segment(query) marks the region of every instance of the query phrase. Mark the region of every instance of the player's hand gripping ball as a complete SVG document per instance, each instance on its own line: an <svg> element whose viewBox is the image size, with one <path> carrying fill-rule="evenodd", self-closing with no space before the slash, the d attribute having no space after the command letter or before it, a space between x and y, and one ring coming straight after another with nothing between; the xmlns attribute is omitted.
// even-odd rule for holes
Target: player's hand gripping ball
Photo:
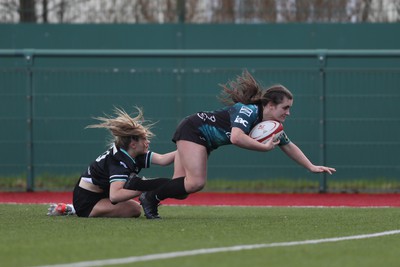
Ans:
<svg viewBox="0 0 400 267"><path fill-rule="evenodd" d="M271 137L275 134L274 139L274 141L278 140L281 136L283 132L283 126L280 122L272 120L266 120L268 121L263 121L259 123L253 128L249 134L250 137L256 140L261 143L265 143L268 142Z"/></svg>

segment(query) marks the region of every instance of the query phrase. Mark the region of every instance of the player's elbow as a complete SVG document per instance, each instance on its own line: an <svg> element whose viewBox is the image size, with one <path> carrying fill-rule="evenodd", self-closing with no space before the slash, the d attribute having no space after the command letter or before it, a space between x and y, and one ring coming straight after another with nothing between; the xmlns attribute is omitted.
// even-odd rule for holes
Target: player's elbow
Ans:
<svg viewBox="0 0 400 267"><path fill-rule="evenodd" d="M232 135L230 138L231 143L234 145L240 145L241 141L241 138L237 135Z"/></svg>
<svg viewBox="0 0 400 267"><path fill-rule="evenodd" d="M110 197L109 199L112 204L115 205L119 202L119 199L111 196Z"/></svg>
<svg viewBox="0 0 400 267"><path fill-rule="evenodd" d="M120 202L121 202L122 199L121 198L118 194L114 192L110 192L110 194L109 198L110 202L114 205Z"/></svg>
<svg viewBox="0 0 400 267"><path fill-rule="evenodd" d="M231 143L240 147L243 142L243 138L244 138L246 134L239 128L235 127L232 127L230 138Z"/></svg>

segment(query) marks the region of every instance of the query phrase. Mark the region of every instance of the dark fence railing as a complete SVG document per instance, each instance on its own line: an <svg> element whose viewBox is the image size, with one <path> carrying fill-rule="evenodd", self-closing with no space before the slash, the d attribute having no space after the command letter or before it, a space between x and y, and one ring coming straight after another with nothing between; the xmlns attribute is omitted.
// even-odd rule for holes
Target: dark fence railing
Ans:
<svg viewBox="0 0 400 267"><path fill-rule="evenodd" d="M197 111L221 107L216 97L219 93L218 84L225 83L247 69L266 87L274 83L282 83L294 93L295 99L291 116L284 125L290 138L317 164L326 164L337 168L337 173L331 177L309 174L278 151L263 154L246 151L231 146L220 148L211 155L209 167L209 179L290 181L294 184L303 184L301 190L307 190L308 184L318 182L317 188L310 186L309 190L329 191L398 191L400 182L400 163L396 153L400 148L400 109L398 104L400 99L400 50L176 50L74 50L13 49L0 51L1 121L4 130L0 134L0 143L4 149L0 160L0 177L26 177L27 189L31 191L37 188L38 177L53 177L79 174L92 159L104 149L105 133L99 130L84 130L85 126L92 123L92 117L110 113L115 105L128 110L135 105L143 107L147 118L158 121L155 131L157 135L151 145L156 151L165 152L175 148L170 139L178 122L185 116ZM154 168L147 176L171 175L171 168Z"/></svg>

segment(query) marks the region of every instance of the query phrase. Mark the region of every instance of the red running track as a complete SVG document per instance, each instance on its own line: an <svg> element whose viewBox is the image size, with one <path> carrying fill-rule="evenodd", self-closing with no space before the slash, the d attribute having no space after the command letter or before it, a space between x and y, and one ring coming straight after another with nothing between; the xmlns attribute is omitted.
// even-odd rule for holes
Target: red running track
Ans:
<svg viewBox="0 0 400 267"><path fill-rule="evenodd" d="M400 207L400 194L341 194L337 193L319 194L314 193L296 194L275 194L253 193L218 193L198 192L200 193L191 194L187 199L183 200L168 199L162 202L163 205L201 205L206 206L210 205L215 206L283 206L312 207ZM72 192L0 192L0 203L33 203L37 204L44 203L60 203L58 202L68 203L72 202Z"/></svg>

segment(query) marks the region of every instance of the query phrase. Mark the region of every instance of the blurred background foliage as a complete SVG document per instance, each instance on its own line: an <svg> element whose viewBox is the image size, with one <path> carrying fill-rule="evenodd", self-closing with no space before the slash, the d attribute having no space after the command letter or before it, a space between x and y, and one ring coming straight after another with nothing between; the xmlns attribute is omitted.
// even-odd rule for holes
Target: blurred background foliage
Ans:
<svg viewBox="0 0 400 267"><path fill-rule="evenodd" d="M121 0L1 0L0 5L0 23L154 23L158 24L167 23L231 23L244 24L267 23L394 23L400 22L400 0L256 0Z"/></svg>

